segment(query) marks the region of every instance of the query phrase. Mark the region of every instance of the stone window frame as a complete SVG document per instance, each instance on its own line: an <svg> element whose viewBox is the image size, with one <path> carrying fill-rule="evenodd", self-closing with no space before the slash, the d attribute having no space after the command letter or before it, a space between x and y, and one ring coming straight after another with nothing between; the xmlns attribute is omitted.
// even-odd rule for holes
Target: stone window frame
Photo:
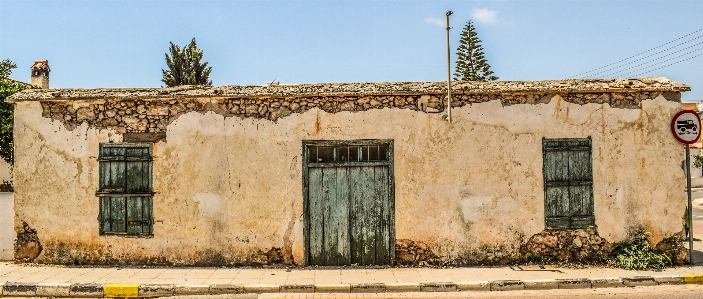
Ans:
<svg viewBox="0 0 703 299"><path fill-rule="evenodd" d="M99 182L96 194L99 200L99 231L101 235L153 236L153 143L130 143L100 143L98 159L99 165Z"/></svg>

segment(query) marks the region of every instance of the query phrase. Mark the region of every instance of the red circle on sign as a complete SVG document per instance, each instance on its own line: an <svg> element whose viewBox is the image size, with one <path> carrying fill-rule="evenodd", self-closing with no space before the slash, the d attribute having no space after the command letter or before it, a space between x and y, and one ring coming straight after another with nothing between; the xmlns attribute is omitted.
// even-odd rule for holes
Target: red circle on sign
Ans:
<svg viewBox="0 0 703 299"><path fill-rule="evenodd" d="M692 144L696 142L700 137L701 133L701 121L698 115L695 111L691 110L682 110L675 115L672 119L671 125L671 129L672 133L677 140L682 143L688 144Z"/></svg>

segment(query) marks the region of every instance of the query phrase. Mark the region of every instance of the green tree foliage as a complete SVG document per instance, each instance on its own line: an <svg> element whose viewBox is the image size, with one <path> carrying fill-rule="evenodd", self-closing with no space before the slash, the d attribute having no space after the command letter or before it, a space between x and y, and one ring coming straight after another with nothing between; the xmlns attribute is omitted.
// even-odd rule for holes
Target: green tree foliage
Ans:
<svg viewBox="0 0 703 299"><path fill-rule="evenodd" d="M6 98L15 93L23 90L29 87L28 85L8 78L15 67L16 69L16 64L8 59L6 59L0 62L0 156L4 160L13 165L13 104L4 102Z"/></svg>
<svg viewBox="0 0 703 299"><path fill-rule="evenodd" d="M478 37L473 23L469 20L466 24L461 34L460 44L457 50L457 61L453 80L480 81L494 81L498 79L490 69L490 66L485 58L481 41Z"/></svg>
<svg viewBox="0 0 703 299"><path fill-rule="evenodd" d="M212 68L207 66L208 62L201 63L203 56L203 51L198 48L194 37L190 43L182 48L170 42L169 53L165 53L166 61L169 70L162 69L163 75L162 81L169 87L184 85L212 85L212 81L208 80L211 72Z"/></svg>

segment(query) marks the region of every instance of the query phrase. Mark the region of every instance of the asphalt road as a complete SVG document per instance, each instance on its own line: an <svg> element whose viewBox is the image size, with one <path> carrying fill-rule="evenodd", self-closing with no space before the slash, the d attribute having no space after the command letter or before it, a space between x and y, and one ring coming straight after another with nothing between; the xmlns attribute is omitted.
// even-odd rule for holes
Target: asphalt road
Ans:
<svg viewBox="0 0 703 299"><path fill-rule="evenodd" d="M702 221L703 223L703 208L695 208L694 206L693 213L693 221ZM696 234L703 234L703 230Z"/></svg>
<svg viewBox="0 0 703 299"><path fill-rule="evenodd" d="M692 200L703 198L703 188L692 188L691 196ZM695 208L697 206L694 202L694 213L693 212L694 221L699 220L703 220L703 208Z"/></svg>

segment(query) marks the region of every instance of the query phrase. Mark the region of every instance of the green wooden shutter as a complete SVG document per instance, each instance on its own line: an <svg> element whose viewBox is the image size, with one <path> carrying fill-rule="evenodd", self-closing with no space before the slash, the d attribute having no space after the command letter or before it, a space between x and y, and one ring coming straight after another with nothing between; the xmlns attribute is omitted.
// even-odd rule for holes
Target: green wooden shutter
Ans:
<svg viewBox="0 0 703 299"><path fill-rule="evenodd" d="M100 233L152 234L152 228L152 149L151 145L117 144L101 144L99 155L100 178L98 194L100 198Z"/></svg>
<svg viewBox="0 0 703 299"><path fill-rule="evenodd" d="M112 224L111 205L111 201L112 197L100 197L99 199L100 205L100 209L99 213L100 217L100 233L108 232L112 232Z"/></svg>
<svg viewBox="0 0 703 299"><path fill-rule="evenodd" d="M124 193L126 189L126 180L125 182L126 173L124 159L125 161L125 148L115 147L110 147L102 145L100 146L99 161L100 180L99 191L101 193Z"/></svg>
<svg viewBox="0 0 703 299"><path fill-rule="evenodd" d="M570 141L568 154L569 174L569 198L571 227L577 228L593 226L595 224L593 210L594 210L593 201L591 147L591 139L575 139Z"/></svg>
<svg viewBox="0 0 703 299"><path fill-rule="evenodd" d="M594 225L593 208L592 177L591 146L591 140L583 138L577 139L543 139L543 148L545 193L545 221L547 228L565 228L588 227Z"/></svg>
<svg viewBox="0 0 703 299"><path fill-rule="evenodd" d="M126 148L125 162L126 174L126 193L132 194L145 193L149 193L152 191L151 182L151 148L139 147L141 148Z"/></svg>
<svg viewBox="0 0 703 299"><path fill-rule="evenodd" d="M152 216L152 196L144 196L142 197L128 197L126 202L127 206L127 233L144 234L144 233L151 234L152 224L151 218Z"/></svg>

